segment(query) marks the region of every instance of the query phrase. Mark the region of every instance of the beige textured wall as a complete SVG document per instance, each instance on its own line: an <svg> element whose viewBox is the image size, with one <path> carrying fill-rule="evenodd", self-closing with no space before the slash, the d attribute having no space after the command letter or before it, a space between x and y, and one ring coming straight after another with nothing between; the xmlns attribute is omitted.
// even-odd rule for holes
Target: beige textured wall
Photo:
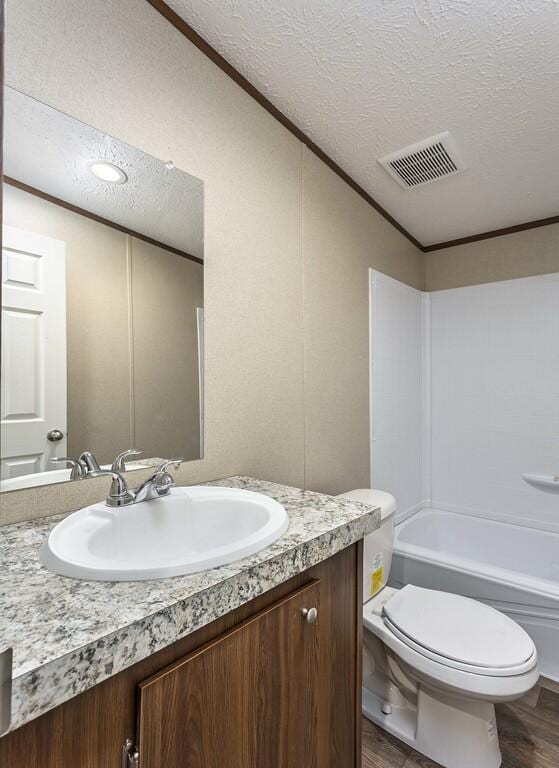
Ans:
<svg viewBox="0 0 559 768"><path fill-rule="evenodd" d="M191 460L200 456L200 444L197 319L196 308L203 307L203 266L135 238L131 238L132 276L134 400L135 426L134 444L142 450L145 457L183 457Z"/></svg>
<svg viewBox="0 0 559 768"><path fill-rule="evenodd" d="M372 267L418 288L423 286L423 266L416 249L382 218L371 214L371 208L310 151L305 149L303 167L303 229L304 285L306 483L309 488L332 493L369 486L370 469L369 416L369 284L368 269Z"/></svg>
<svg viewBox="0 0 559 768"><path fill-rule="evenodd" d="M425 254L425 290L430 291L550 273L559 272L559 223L517 233L467 244Z"/></svg>
<svg viewBox="0 0 559 768"><path fill-rule="evenodd" d="M368 446L364 436L369 417L366 393L367 266L375 266L422 286L422 256L354 193L313 158L304 158L301 144L143 0L121 0L108 6L101 0L7 1L6 83L161 158L171 158L177 166L205 181L205 262L206 404L205 458L184 465L176 476L184 484L241 472L298 486L307 484L320 490L338 490L367 482ZM105 495L107 483L102 479L4 495L1 500L3 521L74 509ZM323 346L320 335L331 332L330 311L342 319L345 329L334 346ZM352 265L346 278L339 279L344 252ZM328 392L320 392L320 381L328 376ZM335 237L336 249L329 246L328 237Z"/></svg>

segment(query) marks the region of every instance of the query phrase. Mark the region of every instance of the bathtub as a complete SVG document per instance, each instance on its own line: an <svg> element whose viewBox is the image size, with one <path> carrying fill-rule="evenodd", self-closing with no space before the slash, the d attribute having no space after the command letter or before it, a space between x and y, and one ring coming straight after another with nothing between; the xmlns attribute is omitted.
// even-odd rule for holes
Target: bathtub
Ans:
<svg viewBox="0 0 559 768"><path fill-rule="evenodd" d="M498 521L426 507L395 527L394 552L389 584L396 587L411 583L416 585L465 595L486 603L504 612L520 624L531 636L537 646L541 674L559 682L559 534Z"/></svg>

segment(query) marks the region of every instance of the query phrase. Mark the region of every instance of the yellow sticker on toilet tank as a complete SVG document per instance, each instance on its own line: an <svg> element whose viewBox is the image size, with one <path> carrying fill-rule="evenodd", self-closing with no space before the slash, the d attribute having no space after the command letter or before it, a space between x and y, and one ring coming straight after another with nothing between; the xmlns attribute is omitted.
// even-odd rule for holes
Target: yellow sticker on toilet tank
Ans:
<svg viewBox="0 0 559 768"><path fill-rule="evenodd" d="M383 564L383 557L382 553L378 553L373 557L369 573L371 574L369 597L373 597L376 593L380 591L383 585L383 577L384 573Z"/></svg>
<svg viewBox="0 0 559 768"><path fill-rule="evenodd" d="M371 580L371 596L373 596L382 589L383 579L383 568L382 566L376 570L372 573Z"/></svg>

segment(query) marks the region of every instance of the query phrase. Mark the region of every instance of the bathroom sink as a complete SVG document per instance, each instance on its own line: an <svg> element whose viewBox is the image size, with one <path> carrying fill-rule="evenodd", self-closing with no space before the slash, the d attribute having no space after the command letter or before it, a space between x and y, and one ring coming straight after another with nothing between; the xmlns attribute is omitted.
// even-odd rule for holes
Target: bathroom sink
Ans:
<svg viewBox="0 0 559 768"><path fill-rule="evenodd" d="M157 579L191 573L231 562L258 552L279 538L288 527L288 516L282 505L266 495L241 489L204 486L174 488L166 497L112 509L101 502L73 513L58 524L51 532L41 551L41 561L52 571L67 576L89 580L120 581Z"/></svg>

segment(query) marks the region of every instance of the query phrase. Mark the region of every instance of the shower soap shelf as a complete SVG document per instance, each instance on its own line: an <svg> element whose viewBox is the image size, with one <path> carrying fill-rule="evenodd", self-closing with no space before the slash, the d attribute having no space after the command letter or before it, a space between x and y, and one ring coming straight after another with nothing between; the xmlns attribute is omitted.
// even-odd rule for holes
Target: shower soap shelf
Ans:
<svg viewBox="0 0 559 768"><path fill-rule="evenodd" d="M523 474L522 477L524 481L538 489L546 492L559 494L559 475L553 476L530 474Z"/></svg>

